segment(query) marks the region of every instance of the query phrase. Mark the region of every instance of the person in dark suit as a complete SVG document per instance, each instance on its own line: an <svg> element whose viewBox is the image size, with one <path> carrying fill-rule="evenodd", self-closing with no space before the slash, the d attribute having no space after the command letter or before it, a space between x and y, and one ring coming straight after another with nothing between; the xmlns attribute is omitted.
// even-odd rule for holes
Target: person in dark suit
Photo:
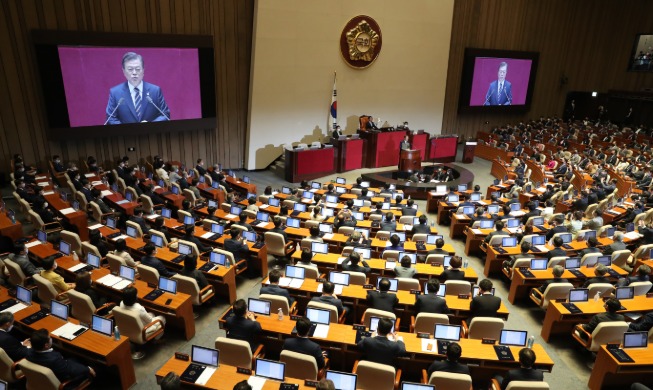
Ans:
<svg viewBox="0 0 653 390"><path fill-rule="evenodd" d="M273 228L269 231L272 232L277 233L282 235L286 244L289 242L288 239L287 233L284 231L283 226L283 220L278 216L274 216L273 219L274 228Z"/></svg>
<svg viewBox="0 0 653 390"><path fill-rule="evenodd" d="M250 232L254 231L254 229L251 225L246 222L248 217L247 214L243 213L242 213L237 217L239 217L239 221L234 223L234 225L240 226L245 228Z"/></svg>
<svg viewBox="0 0 653 390"><path fill-rule="evenodd" d="M419 224L417 224L413 225L412 231L411 231L413 235L416 234L429 234L431 233L431 229L429 225L428 224L428 219L426 215L422 214L419 218Z"/></svg>
<svg viewBox="0 0 653 390"><path fill-rule="evenodd" d="M207 172L207 171L204 167L204 162L202 158L198 158L197 161L195 169L196 169L201 176L205 175Z"/></svg>
<svg viewBox="0 0 653 390"><path fill-rule="evenodd" d="M505 390L511 381L543 381L543 372L533 368L533 366L536 360L536 356L533 350L528 348L522 348L519 353L520 369L509 370L505 377L501 381L501 389Z"/></svg>
<svg viewBox="0 0 653 390"><path fill-rule="evenodd" d="M189 255L186 255L183 261L184 262L184 266L179 272L180 275L185 276L191 278L195 280L200 290L204 288L208 285L208 282L202 271L197 269L197 256L193 253Z"/></svg>
<svg viewBox="0 0 653 390"><path fill-rule="evenodd" d="M565 283L569 281L565 278L560 277L562 276L565 270L563 266L559 265L555 265L552 270L552 273L554 277L553 279L549 279L544 281L544 283L537 289L541 292L544 293L549 284L554 283Z"/></svg>
<svg viewBox="0 0 653 390"><path fill-rule="evenodd" d="M260 290L260 294L267 294L280 296L285 297L291 306L295 299L291 297L289 291L279 286L279 280L282 275L280 271L276 269L269 272L269 284L262 286Z"/></svg>
<svg viewBox="0 0 653 390"><path fill-rule="evenodd" d="M450 312L445 299L442 298L436 295L440 288L440 282L436 279L429 279L426 286L428 293L423 295L416 295L415 310L417 313L426 312L424 313L447 314Z"/></svg>
<svg viewBox="0 0 653 390"><path fill-rule="evenodd" d="M233 254L235 262L238 262L243 259L246 259L248 263L248 268L251 269L249 266L249 249L245 241L241 236L241 229L231 228L230 233L231 238L225 239L224 244L224 250L225 250Z"/></svg>
<svg viewBox="0 0 653 390"><path fill-rule="evenodd" d="M468 366L457 362L462 354L462 348L457 342L451 342L448 347L446 353L447 357L445 361L440 361L436 360L428 367L428 379L435 372L445 372L463 374L470 375L470 371Z"/></svg>
<svg viewBox="0 0 653 390"><path fill-rule="evenodd" d="M168 277L172 277L175 273L167 269L160 260L155 257L156 251L156 247L152 243L148 243L143 249L144 254L146 255L141 258L141 264L155 268L159 273L160 276Z"/></svg>
<svg viewBox="0 0 653 390"><path fill-rule="evenodd" d="M63 382L68 381L72 381L71 385L79 383L91 377L95 377L95 371L90 367L84 365L72 359L65 359L59 352L52 350L52 340L47 329L40 329L32 333L30 340L32 348L28 353L26 359L33 363L50 368L59 381Z"/></svg>
<svg viewBox="0 0 653 390"><path fill-rule="evenodd" d="M514 264L517 259L528 258L534 258L534 255L527 253L531 250L532 244L528 241L523 241L520 245L520 254L516 255L510 255L509 260L503 261L503 267L507 269L512 268Z"/></svg>
<svg viewBox="0 0 653 390"><path fill-rule="evenodd" d="M612 255L613 252L627 249L626 245L623 241L624 236L622 232L615 232L613 238L613 243L605 247L603 253L605 255Z"/></svg>
<svg viewBox="0 0 653 390"><path fill-rule="evenodd" d="M583 288L587 288L590 284L597 283L611 283L610 279L605 276L608 272L608 267L602 264L596 266L594 271L595 277L586 280L582 287Z"/></svg>
<svg viewBox="0 0 653 390"><path fill-rule="evenodd" d="M566 252L565 250L561 248L563 244L563 241L561 237L555 237L553 240L554 249L547 252L546 256L549 260L553 258L554 257L563 257L567 256Z"/></svg>
<svg viewBox="0 0 653 390"><path fill-rule="evenodd" d="M628 286L632 283L639 282L645 282L650 281L651 268L647 264L643 264L636 269L636 275L630 276L624 278L620 278L617 284L617 287Z"/></svg>
<svg viewBox="0 0 653 390"><path fill-rule="evenodd" d="M308 339L308 334L311 327L311 321L305 317L301 317L296 322L297 338L286 338L282 349L307 355L313 356L317 364L318 370L322 369L325 364L325 357L326 353L322 351L319 345L313 341Z"/></svg>
<svg viewBox="0 0 653 390"><path fill-rule="evenodd" d="M14 317L12 313L8 312L2 312L0 315L0 346L14 362L18 361L24 358L28 355L30 343L29 338L21 342L10 333L14 324Z"/></svg>
<svg viewBox="0 0 653 390"><path fill-rule="evenodd" d="M378 130L378 128L374 122L372 116L368 116L368 120L365 126L366 130Z"/></svg>
<svg viewBox="0 0 653 390"><path fill-rule="evenodd" d="M630 323L629 326L629 331L649 331L653 326L653 312L648 312L637 320Z"/></svg>
<svg viewBox="0 0 653 390"><path fill-rule="evenodd" d="M362 351L364 360L387 365L394 366L394 359L400 356L405 355L406 351L404 342L397 337L395 333L391 333L393 325L392 320L387 318L381 318L378 323L376 334L371 337L364 338L357 344L358 349Z"/></svg>
<svg viewBox="0 0 653 390"><path fill-rule="evenodd" d="M344 307L341 300L334 294L335 286L332 282L326 281L322 285L322 295L318 297L314 297L310 300L312 301L327 304L335 306L338 310L339 317L343 312L348 311L346 307Z"/></svg>
<svg viewBox="0 0 653 390"><path fill-rule="evenodd" d="M600 244L599 243L598 239L594 237L590 237L587 241L588 248L584 249L579 252L579 255L581 258L587 254L594 253L601 253L601 251L596 247Z"/></svg>
<svg viewBox="0 0 653 390"><path fill-rule="evenodd" d="M396 294L388 292L391 286L390 280L384 277L380 280L379 285L379 291L372 290L368 290L367 295L367 301L370 307L376 309L390 312L394 312L394 308L398 305L399 301Z"/></svg>
<svg viewBox="0 0 653 390"><path fill-rule="evenodd" d="M205 245L198 238L194 236L194 225L186 225L184 229L185 234L181 239L195 244L197 247L200 253L204 253L209 251L213 248L211 246Z"/></svg>
<svg viewBox="0 0 653 390"><path fill-rule="evenodd" d="M506 62L500 62L498 70L498 79L490 83L490 85L486 95L484 106L503 105L511 105L512 99L511 83L504 78L506 78L508 65Z"/></svg>
<svg viewBox="0 0 653 390"><path fill-rule="evenodd" d="M367 275L371 270L369 265L364 259L361 263L360 253L353 251L349 254L349 257L343 261L341 265L343 270L346 271L357 272L361 272Z"/></svg>
<svg viewBox="0 0 653 390"><path fill-rule="evenodd" d="M332 133L332 138L337 139L342 135L343 135L341 128L339 125L336 125L336 126Z"/></svg>
<svg viewBox="0 0 653 390"><path fill-rule="evenodd" d="M401 209L402 213L402 216L417 216L417 209L413 208L414 204L414 200L412 199L408 199L407 202L406 206Z"/></svg>
<svg viewBox="0 0 653 390"><path fill-rule="evenodd" d="M606 312L597 314L592 317L589 323L582 325L583 329L587 332L591 334L595 329L601 322L618 321L625 321L624 316L616 312L622 307L620 301L616 298L610 298L605 302L604 307L606 310Z"/></svg>
<svg viewBox="0 0 653 390"><path fill-rule="evenodd" d="M410 144L408 135L406 135L402 141L400 143L400 150L410 150L411 148L411 144Z"/></svg>
<svg viewBox="0 0 653 390"><path fill-rule="evenodd" d="M559 233L563 233L568 232L568 230L566 226L564 226L564 216L560 215L555 217L551 224L553 227L548 231L546 235L546 239L549 240L553 237L554 234Z"/></svg>
<svg viewBox="0 0 653 390"><path fill-rule="evenodd" d="M504 222L500 220L495 223L495 231L489 233L484 240L485 243L490 243L491 239L495 236L509 236L509 233L503 230L504 226Z"/></svg>
<svg viewBox="0 0 653 390"><path fill-rule="evenodd" d="M65 172L66 169L65 168L60 158L60 156L56 155L54 155L53 158L53 167L55 171L55 172L60 173Z"/></svg>
<svg viewBox="0 0 653 390"><path fill-rule="evenodd" d="M380 224L379 232L380 231L385 231L392 232L396 231L396 221L394 221L394 217L393 213L389 212L387 212L384 219L383 220Z"/></svg>
<svg viewBox="0 0 653 390"><path fill-rule="evenodd" d="M479 284L479 295L475 296L470 303L470 315L468 323L470 323L472 318L477 317L497 317L497 312L501 305L501 298L494 296L491 293L493 285L492 281L488 279L483 279Z"/></svg>
<svg viewBox="0 0 653 390"><path fill-rule="evenodd" d="M465 270L461 268L463 262L461 256L455 256L451 258L449 266L443 272L440 277L440 281L444 282L448 280L460 280L460 281L464 280Z"/></svg>
<svg viewBox="0 0 653 390"><path fill-rule="evenodd" d="M436 248L432 250L427 253L427 257L429 255L450 255L448 254L450 253L443 249L444 244L445 246L445 242L442 238L438 238L435 243L436 247Z"/></svg>
<svg viewBox="0 0 653 390"><path fill-rule="evenodd" d="M113 124L165 121L170 120L170 111L166 103L160 87L156 85L143 81L144 73L144 63L141 55L133 52L128 52L123 55L122 66L123 73L127 81L111 88L106 112L108 124Z"/></svg>
<svg viewBox="0 0 653 390"><path fill-rule="evenodd" d="M225 329L227 332L227 337L240 340L247 341L250 345L252 352L256 349L255 341L262 328L260 323L256 321L254 313L248 311L247 302L243 299L238 299L233 306L233 315L226 318Z"/></svg>
<svg viewBox="0 0 653 390"><path fill-rule="evenodd" d="M139 207L134 210L134 214L131 216L129 220L139 225L144 235L149 233L149 227L145 221L144 216L143 218L144 211L143 209Z"/></svg>
<svg viewBox="0 0 653 390"><path fill-rule="evenodd" d="M365 236L358 231L354 231L350 237L347 240L344 245L345 246L351 246L355 248L370 248L371 246L371 240L365 238Z"/></svg>

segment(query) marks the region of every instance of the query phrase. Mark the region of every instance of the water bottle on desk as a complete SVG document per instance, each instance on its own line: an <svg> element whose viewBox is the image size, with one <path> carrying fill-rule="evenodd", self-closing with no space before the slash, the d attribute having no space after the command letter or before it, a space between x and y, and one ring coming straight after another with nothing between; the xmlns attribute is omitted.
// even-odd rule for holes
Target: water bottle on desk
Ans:
<svg viewBox="0 0 653 390"><path fill-rule="evenodd" d="M534 344L535 338L532 334L528 339L527 344L527 348L532 349Z"/></svg>
<svg viewBox="0 0 653 390"><path fill-rule="evenodd" d="M114 329L114 336L115 340L119 341L121 337L118 326L115 326Z"/></svg>
<svg viewBox="0 0 653 390"><path fill-rule="evenodd" d="M278 312L278 320L281 321L282 321L284 317L284 314L281 307L280 309L279 307Z"/></svg>
<svg viewBox="0 0 653 390"><path fill-rule="evenodd" d="M468 266L468 261L466 258L463 263L463 269L466 269Z"/></svg>

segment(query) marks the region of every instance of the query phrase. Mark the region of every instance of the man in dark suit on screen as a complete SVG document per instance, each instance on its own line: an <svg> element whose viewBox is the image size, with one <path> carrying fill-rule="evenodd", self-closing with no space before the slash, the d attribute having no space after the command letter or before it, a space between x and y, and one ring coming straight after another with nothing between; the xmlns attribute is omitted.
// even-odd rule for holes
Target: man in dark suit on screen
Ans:
<svg viewBox="0 0 653 390"><path fill-rule="evenodd" d="M509 81L505 80L507 72L508 64L505 62L501 62L498 71L498 79L491 83L487 92L484 106L503 105L511 105L512 100L511 85Z"/></svg>
<svg viewBox="0 0 653 390"><path fill-rule="evenodd" d="M105 124L114 124L148 122L165 121L170 120L170 111L166 103L160 87L143 81L144 73L144 66L142 56L133 52L128 52L123 55L122 62L122 70L127 81L111 88L108 104L106 110L107 120Z"/></svg>

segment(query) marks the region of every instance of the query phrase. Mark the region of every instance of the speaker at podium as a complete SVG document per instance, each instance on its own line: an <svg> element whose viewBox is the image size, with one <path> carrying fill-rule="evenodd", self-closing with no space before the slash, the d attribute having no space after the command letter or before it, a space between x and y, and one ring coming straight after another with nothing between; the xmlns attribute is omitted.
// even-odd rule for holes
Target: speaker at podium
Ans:
<svg viewBox="0 0 653 390"><path fill-rule="evenodd" d="M420 150L414 149L401 149L400 154L399 171L406 172L418 172L421 168L421 155Z"/></svg>

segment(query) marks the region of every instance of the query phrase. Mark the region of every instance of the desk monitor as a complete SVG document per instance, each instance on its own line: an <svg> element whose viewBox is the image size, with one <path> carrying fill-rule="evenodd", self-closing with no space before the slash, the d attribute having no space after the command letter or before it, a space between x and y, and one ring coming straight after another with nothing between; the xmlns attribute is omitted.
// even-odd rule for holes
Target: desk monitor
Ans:
<svg viewBox="0 0 653 390"><path fill-rule="evenodd" d="M171 217L171 210L167 208L162 208L161 211L161 216L167 219L170 219Z"/></svg>
<svg viewBox="0 0 653 390"><path fill-rule="evenodd" d="M536 217L532 219L532 222L533 226L543 226L545 222L543 217Z"/></svg>
<svg viewBox="0 0 653 390"><path fill-rule="evenodd" d="M284 194L290 195L291 193L291 189L289 187L283 186L282 187L281 191L283 195Z"/></svg>
<svg viewBox="0 0 653 390"><path fill-rule="evenodd" d="M120 268L119 272L119 276L125 279L132 281L134 281L136 272L135 268L130 267L125 265L121 265Z"/></svg>
<svg viewBox="0 0 653 390"><path fill-rule="evenodd" d="M382 205L382 210L389 210L391 206L390 202L383 202Z"/></svg>
<svg viewBox="0 0 653 390"><path fill-rule="evenodd" d="M295 218L288 217L286 220L286 226L289 227L296 228L300 228L301 222L299 219Z"/></svg>
<svg viewBox="0 0 653 390"><path fill-rule="evenodd" d="M179 195L179 187L175 186L172 186L171 189L172 194L177 195Z"/></svg>
<svg viewBox="0 0 653 390"><path fill-rule="evenodd" d="M248 310L254 313L269 316L271 308L271 302L266 300L262 300L253 298L248 298Z"/></svg>
<svg viewBox="0 0 653 390"><path fill-rule="evenodd" d="M356 207L363 207L364 205L364 201L361 199L354 199L353 201L353 205Z"/></svg>
<svg viewBox="0 0 653 390"><path fill-rule="evenodd" d="M509 228L517 228L521 225L521 221L520 220L515 218L511 218L506 221L506 227Z"/></svg>
<svg viewBox="0 0 653 390"><path fill-rule="evenodd" d="M426 384L415 383L409 382L402 382L400 389L401 390L435 390L435 386Z"/></svg>
<svg viewBox="0 0 653 390"><path fill-rule="evenodd" d="M347 191L348 190L344 187L336 187L335 189L336 193L341 194L345 194Z"/></svg>
<svg viewBox="0 0 653 390"><path fill-rule="evenodd" d="M452 203L457 202L459 202L459 195L455 194L449 194L447 197L447 201Z"/></svg>
<svg viewBox="0 0 653 390"><path fill-rule="evenodd" d="M211 251L209 257L209 262L215 264L222 266L226 266L226 260L227 258L225 254L215 252Z"/></svg>
<svg viewBox="0 0 653 390"><path fill-rule="evenodd" d="M582 288L578 289L573 289L569 291L569 299L568 297L569 302L587 302L589 297L589 289L585 289Z"/></svg>
<svg viewBox="0 0 653 390"><path fill-rule="evenodd" d="M563 244L567 244L571 242L572 240L572 234L570 233L563 233L558 236L562 239L563 243Z"/></svg>
<svg viewBox="0 0 653 390"><path fill-rule="evenodd" d="M51 299L51 306L50 310L52 315L65 321L69 320L68 319L69 313L69 309L68 305L59 302L53 299L52 301Z"/></svg>
<svg viewBox="0 0 653 390"><path fill-rule="evenodd" d="M210 366L217 367L219 363L219 350L193 345L191 353L191 359L193 363Z"/></svg>
<svg viewBox="0 0 653 390"><path fill-rule="evenodd" d="M399 263L404 256L408 256L411 260L411 264L416 264L417 257L416 253L404 253L406 252L399 254Z"/></svg>
<svg viewBox="0 0 653 390"><path fill-rule="evenodd" d="M312 242L311 245L311 251L314 253L328 254L328 243Z"/></svg>
<svg viewBox="0 0 653 390"><path fill-rule="evenodd" d="M548 260L549 259L531 259L530 269L533 270L544 270L547 268Z"/></svg>
<svg viewBox="0 0 653 390"><path fill-rule="evenodd" d="M413 217L412 225L418 225L420 224L419 217L415 216L416 217ZM415 204L414 206L416 206Z"/></svg>
<svg viewBox="0 0 653 390"><path fill-rule="evenodd" d="M530 193L532 189L532 186L530 185L526 185L523 190L525 194L526 193Z"/></svg>
<svg viewBox="0 0 653 390"><path fill-rule="evenodd" d="M318 182L314 181L312 182L311 183L311 189L314 189L318 190L322 188L322 184Z"/></svg>
<svg viewBox="0 0 653 390"><path fill-rule="evenodd" d="M480 221L479 225L480 229L489 229L494 228L494 224L495 224L494 220L480 220Z"/></svg>
<svg viewBox="0 0 653 390"><path fill-rule="evenodd" d="M132 226L128 225L127 224L126 231L127 236L131 237L132 238L138 238L138 234L136 228Z"/></svg>
<svg viewBox="0 0 653 390"><path fill-rule="evenodd" d="M242 233L242 237L247 241L252 242L256 242L257 238L257 234L254 232L245 231Z"/></svg>
<svg viewBox="0 0 653 390"><path fill-rule="evenodd" d="M319 226L319 230L320 232L328 234L333 233L333 225L324 223L320 223ZM324 209L323 211L325 211Z"/></svg>
<svg viewBox="0 0 653 390"><path fill-rule="evenodd" d="M533 236L531 240L532 245L545 245L546 243L546 236L542 236L538 235L537 236Z"/></svg>
<svg viewBox="0 0 653 390"><path fill-rule="evenodd" d="M259 211L256 215L256 220L263 222L268 222L269 220L269 214L264 212Z"/></svg>
<svg viewBox="0 0 653 390"><path fill-rule="evenodd" d="M436 291L436 295L440 297L445 298L446 294L446 284L443 283L439 285L439 288L437 292ZM428 282L425 282L424 286L424 290L425 294L428 294L429 293L427 285L428 285Z"/></svg>
<svg viewBox="0 0 653 390"><path fill-rule="evenodd" d="M475 202L477 202L481 200L482 194L480 193L475 192L470 195L470 201Z"/></svg>
<svg viewBox="0 0 653 390"><path fill-rule="evenodd" d="M206 180L205 176L201 175L198 178L198 182L201 183L205 183Z"/></svg>
<svg viewBox="0 0 653 390"><path fill-rule="evenodd" d="M258 358L256 359L255 372L256 376L262 377L274 380L280 381L284 381L285 377L285 363L264 359Z"/></svg>
<svg viewBox="0 0 653 390"><path fill-rule="evenodd" d="M512 203L510 206L510 208L512 212L516 212L521 210L521 204L519 203Z"/></svg>
<svg viewBox="0 0 653 390"><path fill-rule="evenodd" d="M334 210L335 209L327 208L322 208L320 213L326 217L333 217L335 213Z"/></svg>
<svg viewBox="0 0 653 390"><path fill-rule="evenodd" d="M341 177L337 177L336 179L336 183L338 184L342 184L342 185L346 184L346 179Z"/></svg>
<svg viewBox="0 0 653 390"><path fill-rule="evenodd" d="M501 331L499 345L526 346L527 338L527 331L515 330L509 330L505 329Z"/></svg>
<svg viewBox="0 0 653 390"><path fill-rule="evenodd" d="M113 319L104 318L98 315L93 314L92 316L91 329L108 337L111 337L114 326L113 323Z"/></svg>
<svg viewBox="0 0 653 390"><path fill-rule="evenodd" d="M369 239L370 233L370 229L357 227L354 229L357 233L358 231L365 239Z"/></svg>
<svg viewBox="0 0 653 390"><path fill-rule="evenodd" d="M313 192L309 191L303 191L303 192L301 196L302 199L306 199L310 200L313 199Z"/></svg>
<svg viewBox="0 0 653 390"><path fill-rule="evenodd" d="M331 380L334 384L335 389L342 390L357 390L357 374L326 370L326 379Z"/></svg>
<svg viewBox="0 0 653 390"><path fill-rule="evenodd" d="M604 265L608 268L611 264L611 256L599 256L597 259L597 263L600 264Z"/></svg>
<svg viewBox="0 0 653 390"><path fill-rule="evenodd" d="M427 237L426 244L435 245L437 240L444 237L441 235L436 235L428 234Z"/></svg>
<svg viewBox="0 0 653 390"><path fill-rule="evenodd" d="M271 206L275 207L279 207L281 200L273 197L269 197L271 198L268 198L268 205Z"/></svg>
<svg viewBox="0 0 653 390"><path fill-rule="evenodd" d="M100 257L90 252L87 255L86 263L96 269L100 269Z"/></svg>
<svg viewBox="0 0 653 390"><path fill-rule="evenodd" d="M434 331L434 338L440 340L459 341L461 332L461 326L455 325L435 324Z"/></svg>
<svg viewBox="0 0 653 390"><path fill-rule="evenodd" d="M125 192L125 198L127 201L132 202L133 200L133 196L131 192Z"/></svg>
<svg viewBox="0 0 653 390"><path fill-rule="evenodd" d="M342 272L332 271L330 272L329 273L329 281L335 284L346 286L348 286L350 282L350 274Z"/></svg>
<svg viewBox="0 0 653 390"><path fill-rule="evenodd" d="M364 214L361 212L352 212L352 216L355 220L360 221L364 220Z"/></svg>
<svg viewBox="0 0 653 390"><path fill-rule="evenodd" d="M465 215L473 215L475 211L475 207L473 206L464 206L462 212Z"/></svg>
<svg viewBox="0 0 653 390"><path fill-rule="evenodd" d="M308 211L307 210L307 205L302 203L295 203L293 209L293 211L304 212Z"/></svg>
<svg viewBox="0 0 653 390"><path fill-rule="evenodd" d="M436 188L436 193L446 193L447 191L447 186L445 185L437 185Z"/></svg>
<svg viewBox="0 0 653 390"><path fill-rule="evenodd" d="M328 203L338 203L338 197L335 195L327 195L325 201Z"/></svg>
<svg viewBox="0 0 653 390"><path fill-rule="evenodd" d="M213 224L211 224L211 232L213 233L217 233L222 235L224 232L224 225L223 225L215 223Z"/></svg>
<svg viewBox="0 0 653 390"><path fill-rule="evenodd" d="M250 178L247 176L243 176L242 181L247 184L250 184Z"/></svg>
<svg viewBox="0 0 653 390"><path fill-rule="evenodd" d="M238 206L231 206L230 210L230 214L232 214L238 216L242 212L242 208ZM184 223L186 223L184 219Z"/></svg>
<svg viewBox="0 0 653 390"><path fill-rule="evenodd" d="M21 302L25 304L26 306L30 306L32 302L32 291L17 284L16 289L16 299Z"/></svg>
<svg viewBox="0 0 653 390"><path fill-rule="evenodd" d="M498 213L500 209L499 205L488 205L487 208L488 213L491 214L496 214Z"/></svg>
<svg viewBox="0 0 653 390"><path fill-rule="evenodd" d="M502 238L502 246L507 248L510 247L516 247L517 245L517 237L506 237Z"/></svg>
<svg viewBox="0 0 653 390"><path fill-rule="evenodd" d="M195 224L195 220L193 217L189 216L184 216L183 224L184 223L186 225L193 225ZM240 208L236 208L239 210L240 210ZM233 213L233 210L232 211Z"/></svg>
<svg viewBox="0 0 653 390"><path fill-rule="evenodd" d="M585 232L584 236L584 240L588 240L591 238L596 238L597 231L595 230L590 230L586 232Z"/></svg>
<svg viewBox="0 0 653 390"><path fill-rule="evenodd" d="M569 258L565 260L565 269L571 270L572 269L576 269L580 268L581 264L580 258L576 257L572 258Z"/></svg>
<svg viewBox="0 0 653 390"><path fill-rule="evenodd" d="M156 247L161 248L165 247L164 246L163 237L160 236L155 234L153 234L150 236L150 240Z"/></svg>
<svg viewBox="0 0 653 390"><path fill-rule="evenodd" d="M467 184L459 184L458 187L458 192L463 192L467 191Z"/></svg>
<svg viewBox="0 0 653 390"><path fill-rule="evenodd" d="M406 233L404 232L394 232L390 234L393 235L397 235L399 238L400 242L405 242L406 238Z"/></svg>
<svg viewBox="0 0 653 390"><path fill-rule="evenodd" d="M533 205L533 207L538 208L540 204L540 201L538 200L532 200L531 202ZM536 184L536 188L539 188L539 186L537 182Z"/></svg>
<svg viewBox="0 0 653 390"><path fill-rule="evenodd" d="M70 255L71 251L71 245L67 242L62 240L60 241L59 250L62 254L67 256Z"/></svg>
<svg viewBox="0 0 653 390"><path fill-rule="evenodd" d="M472 291L472 297L478 296L479 294L480 289L479 286L474 285ZM490 293L494 296L495 294L495 288L493 287Z"/></svg>
<svg viewBox="0 0 653 390"><path fill-rule="evenodd" d="M305 268L295 266L287 265L285 271L285 276L289 278L304 279L305 277Z"/></svg>
<svg viewBox="0 0 653 390"><path fill-rule="evenodd" d="M623 342L622 344L623 348L646 348L648 344L648 332L625 332L623 336Z"/></svg>
<svg viewBox="0 0 653 390"><path fill-rule="evenodd" d="M353 251L357 253L359 253L361 258L367 260L371 258L371 249L369 248L354 248Z"/></svg>
<svg viewBox="0 0 653 390"><path fill-rule="evenodd" d="M607 237L611 238L613 237L616 230L616 228L614 227L610 227L605 230L606 234Z"/></svg>
<svg viewBox="0 0 653 390"><path fill-rule="evenodd" d="M615 297L620 300L629 299L633 299L634 297L634 287L624 286L626 287L618 287L616 288Z"/></svg>
<svg viewBox="0 0 653 390"><path fill-rule="evenodd" d="M370 186L370 182L366 181L364 181L360 183L360 186L363 188L369 188Z"/></svg>
<svg viewBox="0 0 653 390"><path fill-rule="evenodd" d="M47 241L47 234L46 232L42 230L38 230L37 233L37 239L43 244L45 244Z"/></svg>
<svg viewBox="0 0 653 390"><path fill-rule="evenodd" d="M328 325L330 324L331 312L330 310L314 308L312 307L306 307L306 316L311 322L319 324Z"/></svg>
<svg viewBox="0 0 653 390"><path fill-rule="evenodd" d="M398 280L394 278L388 278L388 279L390 282L390 287L388 291L393 292L397 292L398 288ZM379 278L377 282L377 289L379 288L379 284L382 279L383 278Z"/></svg>
<svg viewBox="0 0 653 390"><path fill-rule="evenodd" d="M377 330L379 321L382 317L375 316L371 316L370 319L370 325L369 329L371 332L375 332ZM393 321L391 331L391 333L394 333L395 329L395 321Z"/></svg>
<svg viewBox="0 0 653 390"><path fill-rule="evenodd" d="M159 278L158 288L172 294L176 294L177 290L177 281L175 280L163 277Z"/></svg>
<svg viewBox="0 0 653 390"><path fill-rule="evenodd" d="M193 251L190 245L183 243L179 242L178 245L178 253L182 255L189 255L193 253Z"/></svg>
<svg viewBox="0 0 653 390"><path fill-rule="evenodd" d="M625 228L627 233L632 232L635 230L635 226L634 223L627 223Z"/></svg>
<svg viewBox="0 0 653 390"><path fill-rule="evenodd" d="M221 184L217 181L213 181L211 185L213 189L219 189L220 185ZM165 187L163 186L159 185L161 186L159 187Z"/></svg>

